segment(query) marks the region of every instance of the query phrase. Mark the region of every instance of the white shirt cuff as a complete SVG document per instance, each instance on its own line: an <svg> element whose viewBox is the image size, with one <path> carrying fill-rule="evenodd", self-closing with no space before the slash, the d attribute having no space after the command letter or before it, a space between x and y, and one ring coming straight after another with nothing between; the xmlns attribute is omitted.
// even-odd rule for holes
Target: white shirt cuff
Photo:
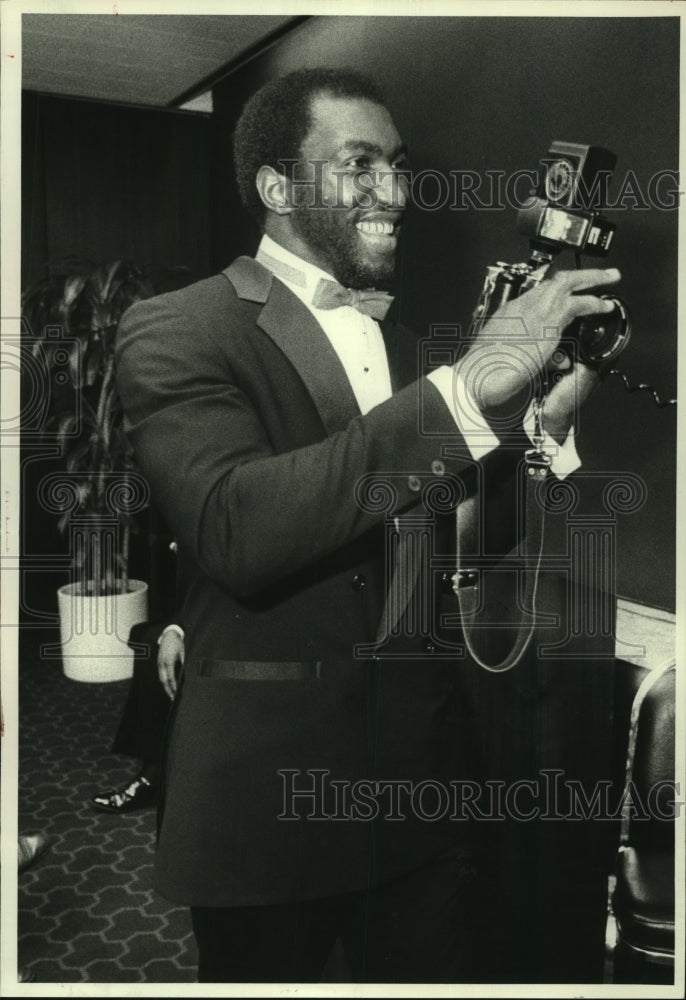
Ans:
<svg viewBox="0 0 686 1000"><path fill-rule="evenodd" d="M500 444L499 440L490 427L468 391L460 374L452 366L444 365L435 369L427 375L427 379L433 383L442 396L455 421L457 427L462 434L472 457L477 461L492 451Z"/></svg>
<svg viewBox="0 0 686 1000"><path fill-rule="evenodd" d="M163 637L168 631L174 631L183 641L185 638L185 633L182 627L175 623L171 623L165 627L158 638L158 645L160 645Z"/></svg>
<svg viewBox="0 0 686 1000"><path fill-rule="evenodd" d="M558 444L551 435L544 431L543 436L543 450L552 457L551 470L557 478L562 480L582 466L576 448L573 425L562 444ZM532 402L523 421L523 427L527 435L533 443L535 427L535 421Z"/></svg>

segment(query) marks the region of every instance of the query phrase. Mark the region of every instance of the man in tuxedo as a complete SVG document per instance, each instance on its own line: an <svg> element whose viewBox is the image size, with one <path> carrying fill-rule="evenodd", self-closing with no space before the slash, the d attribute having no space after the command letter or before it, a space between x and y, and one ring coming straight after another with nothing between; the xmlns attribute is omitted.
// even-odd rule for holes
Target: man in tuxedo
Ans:
<svg viewBox="0 0 686 1000"><path fill-rule="evenodd" d="M271 82L249 101L235 131L236 173L243 201L259 220L264 234L255 259L240 257L219 276L133 306L120 325L118 375L129 438L190 570L183 614L187 652L168 742L155 881L162 895L191 906L201 981L317 981L335 940L341 940L352 980L375 982L452 982L469 980L477 871L470 824L442 814L421 797L469 774L478 716L460 688L460 645L412 624L419 592L431 618L440 596L439 578L426 559L409 572L403 557L406 519L430 513L434 551L449 552L442 519L430 505L436 488L461 498L483 480L504 497L522 454L502 447L488 414L530 386L535 371L550 365L560 332L576 317L609 309L592 289L618 279L617 272L588 270L561 274L501 309L455 365L418 372L416 339L384 315L396 267L396 253L409 193L404 145L373 83L350 72L306 69ZM567 438L576 403L591 390L598 376L577 366L567 369L549 394L544 418L566 472L571 468Z"/></svg>

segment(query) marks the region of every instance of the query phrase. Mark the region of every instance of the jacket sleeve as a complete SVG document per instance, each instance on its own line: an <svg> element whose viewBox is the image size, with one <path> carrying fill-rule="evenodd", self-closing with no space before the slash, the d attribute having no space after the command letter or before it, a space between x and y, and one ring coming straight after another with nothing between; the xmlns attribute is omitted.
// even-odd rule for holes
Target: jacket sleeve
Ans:
<svg viewBox="0 0 686 1000"><path fill-rule="evenodd" d="M275 455L256 405L232 373L231 352L219 348L207 328L166 296L135 304L121 321L117 342L117 376L125 417L125 428L156 502L181 545L207 575L239 597L247 597L353 541L393 511L400 512L419 503L425 488L460 489L460 477L475 464L438 390L423 377L365 415L353 418L345 429L299 449ZM449 457L441 456L441 444L450 442ZM422 434L420 427L432 427L431 435Z"/></svg>

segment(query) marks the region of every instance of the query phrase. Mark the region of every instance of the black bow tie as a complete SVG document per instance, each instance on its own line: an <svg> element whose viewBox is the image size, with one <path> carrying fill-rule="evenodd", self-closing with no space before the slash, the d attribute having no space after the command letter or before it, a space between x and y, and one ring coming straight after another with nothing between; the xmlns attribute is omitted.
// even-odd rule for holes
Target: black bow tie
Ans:
<svg viewBox="0 0 686 1000"><path fill-rule="evenodd" d="M315 288L312 304L315 308L332 309L349 304L362 313L379 320L384 319L393 301L393 296L383 291L347 289L333 280L321 278ZM297 268L267 253L260 247L255 258L277 276L293 283L304 290L307 284L305 274Z"/></svg>
<svg viewBox="0 0 686 1000"><path fill-rule="evenodd" d="M384 319L393 301L393 296L385 292L372 289L362 290L346 288L334 281L322 278L316 286L312 301L314 308L331 309L346 305L351 306L364 314L379 320Z"/></svg>

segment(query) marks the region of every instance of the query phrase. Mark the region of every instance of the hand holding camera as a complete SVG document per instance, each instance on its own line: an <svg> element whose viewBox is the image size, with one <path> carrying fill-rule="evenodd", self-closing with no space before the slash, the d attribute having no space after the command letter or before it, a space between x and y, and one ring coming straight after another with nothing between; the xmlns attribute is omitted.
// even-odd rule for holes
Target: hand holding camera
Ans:
<svg viewBox="0 0 686 1000"><path fill-rule="evenodd" d="M545 277L555 255L567 247L575 250L578 267L581 253L604 257L610 248L616 227L601 216L598 209L617 158L604 148L555 141L549 150L544 177L525 208L518 213L518 228L531 241L529 262L489 266L473 319L473 344L460 365L461 373L478 406L483 410L503 403L550 369L568 369L576 362L597 370L613 362L625 348L631 332L627 306L621 299L595 290L620 280L617 269L582 269L559 272L549 280ZM564 334L564 350L557 348ZM563 392L555 393L558 403Z"/></svg>
<svg viewBox="0 0 686 1000"><path fill-rule="evenodd" d="M531 383L548 365L554 368L568 366L557 349L564 332L576 320L586 317L597 317L615 312L614 300L600 297L593 290L620 280L620 273L615 269L585 269L577 271L561 271L550 279L536 284L519 297L507 301L493 314L480 323L470 350L460 365L460 374L480 409L487 409L500 405Z"/></svg>

